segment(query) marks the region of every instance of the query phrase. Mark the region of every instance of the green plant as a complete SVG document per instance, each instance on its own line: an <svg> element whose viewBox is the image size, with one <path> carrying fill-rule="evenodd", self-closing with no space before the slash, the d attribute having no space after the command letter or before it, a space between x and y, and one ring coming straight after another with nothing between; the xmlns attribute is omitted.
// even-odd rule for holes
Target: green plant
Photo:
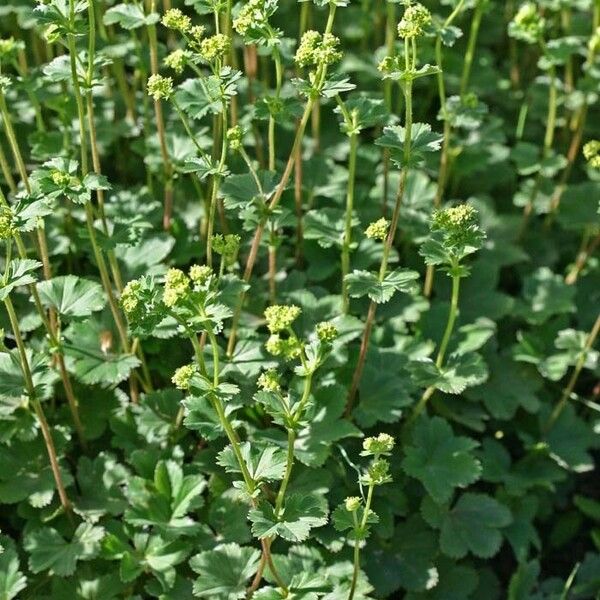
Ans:
<svg viewBox="0 0 600 600"><path fill-rule="evenodd" d="M368 598L526 600L594 599L600 592L600 516L594 476L598 447L600 164L597 92L600 79L600 5L599 0L499 2L483 0L402 1L152 0L6 0L0 8L0 499L0 599L80 599L361 600Z"/></svg>

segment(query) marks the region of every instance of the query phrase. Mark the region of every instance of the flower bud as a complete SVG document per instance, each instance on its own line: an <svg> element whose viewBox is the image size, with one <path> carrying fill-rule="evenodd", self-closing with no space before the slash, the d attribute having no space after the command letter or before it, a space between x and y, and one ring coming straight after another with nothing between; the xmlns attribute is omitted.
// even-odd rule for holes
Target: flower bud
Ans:
<svg viewBox="0 0 600 600"><path fill-rule="evenodd" d="M177 49L169 54L164 60L164 63L166 67L173 69L177 74L181 74L183 71L187 62L187 53L181 49Z"/></svg>
<svg viewBox="0 0 600 600"><path fill-rule="evenodd" d="M189 276L192 281L196 284L201 286L206 284L206 283L213 274L212 268L206 265L192 265L189 270Z"/></svg>
<svg viewBox="0 0 600 600"><path fill-rule="evenodd" d="M222 58L229 52L231 42L229 37L223 34L216 34L203 40L200 44L199 53L202 59L209 63Z"/></svg>
<svg viewBox="0 0 600 600"><path fill-rule="evenodd" d="M344 502L345 503L345 507L348 512L355 512L360 508L361 504L361 498L357 497L347 497Z"/></svg>

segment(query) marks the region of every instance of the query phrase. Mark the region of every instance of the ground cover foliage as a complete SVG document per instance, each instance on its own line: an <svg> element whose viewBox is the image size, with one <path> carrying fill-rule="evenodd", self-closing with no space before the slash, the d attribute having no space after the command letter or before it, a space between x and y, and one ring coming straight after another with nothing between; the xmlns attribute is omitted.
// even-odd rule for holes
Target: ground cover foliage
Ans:
<svg viewBox="0 0 600 600"><path fill-rule="evenodd" d="M0 328L0 599L109 599L115 598L356 600L366 598L525 600L597 598L600 593L600 496L595 468L600 432L598 375L600 198L600 2L593 0L388 2L384 0L234 1L5 0L0 7Z"/></svg>

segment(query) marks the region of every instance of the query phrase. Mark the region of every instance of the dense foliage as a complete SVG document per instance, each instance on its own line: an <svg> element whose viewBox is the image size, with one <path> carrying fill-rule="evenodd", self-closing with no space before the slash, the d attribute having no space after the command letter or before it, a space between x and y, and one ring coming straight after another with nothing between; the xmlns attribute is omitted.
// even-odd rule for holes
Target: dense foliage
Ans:
<svg viewBox="0 0 600 600"><path fill-rule="evenodd" d="M387 0L174 0L16 0L0 3L0 405L0 599L143 599L359 600L369 598L554 600L600 598L600 488L593 466L600 446L599 320L600 292L600 140L600 1Z"/></svg>

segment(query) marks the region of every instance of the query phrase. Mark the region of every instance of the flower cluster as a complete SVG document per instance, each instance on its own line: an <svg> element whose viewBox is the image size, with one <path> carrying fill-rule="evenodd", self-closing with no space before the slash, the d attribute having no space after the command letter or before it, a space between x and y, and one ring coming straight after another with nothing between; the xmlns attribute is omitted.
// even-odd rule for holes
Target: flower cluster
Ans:
<svg viewBox="0 0 600 600"><path fill-rule="evenodd" d="M378 456L390 454L394 447L395 441L391 435L385 433L381 433L375 437L367 437L363 442L363 450L361 455L366 456Z"/></svg>
<svg viewBox="0 0 600 600"><path fill-rule="evenodd" d="M239 151L242 147L243 132L242 128L238 125L230 128L227 132L227 140L229 148L233 151Z"/></svg>
<svg viewBox="0 0 600 600"><path fill-rule="evenodd" d="M337 327L332 323L328 321L324 321L317 324L316 329L317 338L322 342L329 343L333 342L338 337L339 333Z"/></svg>
<svg viewBox="0 0 600 600"><path fill-rule="evenodd" d="M272 392L278 392L282 389L279 380L279 375L275 369L269 369L261 374L257 380L257 384L259 388L265 391Z"/></svg>
<svg viewBox="0 0 600 600"><path fill-rule="evenodd" d="M333 64L341 59L342 54L339 48L340 42L337 37L329 33L322 34L313 30L308 30L303 35L296 52L294 60L300 67L327 65Z"/></svg>
<svg viewBox="0 0 600 600"><path fill-rule="evenodd" d="M173 94L173 81L171 77L165 77L158 74L154 74L149 77L147 84L147 92L154 100L167 99Z"/></svg>
<svg viewBox="0 0 600 600"><path fill-rule="evenodd" d="M162 19L162 24L166 27L184 33L188 32L192 26L190 17L186 15L178 8L170 8L164 15Z"/></svg>
<svg viewBox="0 0 600 600"><path fill-rule="evenodd" d="M190 381L197 371L195 364L188 364L180 367L176 370L171 379L172 382L178 389L185 390L189 389Z"/></svg>
<svg viewBox="0 0 600 600"><path fill-rule="evenodd" d="M231 41L229 37L224 34L216 34L201 41L198 53L203 60L210 63L222 58L226 55L230 48Z"/></svg>
<svg viewBox="0 0 600 600"><path fill-rule="evenodd" d="M0 39L0 58L8 57L9 55L13 54L18 47L18 44L13 37L4 39Z"/></svg>
<svg viewBox="0 0 600 600"><path fill-rule="evenodd" d="M168 307L172 307L186 298L190 289L190 279L181 269L172 268L167 271L165 277L163 299L164 304Z"/></svg>
<svg viewBox="0 0 600 600"><path fill-rule="evenodd" d="M50 178L55 185L62 188L66 188L71 186L75 186L79 184L79 180L67 172L58 169L54 169L50 174Z"/></svg>
<svg viewBox="0 0 600 600"><path fill-rule="evenodd" d="M283 338L278 334L272 334L265 344L265 348L272 356L280 356L287 360L292 360L301 355L302 345L296 336L291 336L287 338Z"/></svg>
<svg viewBox="0 0 600 600"><path fill-rule="evenodd" d="M274 305L269 307L265 310L264 314L268 329L272 333L278 333L288 329L299 316L302 313L300 307L293 305Z"/></svg>
<svg viewBox="0 0 600 600"><path fill-rule="evenodd" d="M14 224L14 218L11 210L7 207L0 207L0 240L6 240L12 238L16 230Z"/></svg>
<svg viewBox="0 0 600 600"><path fill-rule="evenodd" d="M210 279L213 274L213 271L211 267L206 265L193 265L189 271L189 277L193 283L199 286L204 286Z"/></svg>
<svg viewBox="0 0 600 600"><path fill-rule="evenodd" d="M591 140L584 145L583 150L583 154L589 166L595 169L600 169L600 140Z"/></svg>
<svg viewBox="0 0 600 600"><path fill-rule="evenodd" d="M384 218L380 218L380 219L370 224L365 231L365 235L370 239L380 240L384 240L386 238L390 224L388 220Z"/></svg>
<svg viewBox="0 0 600 600"><path fill-rule="evenodd" d="M215 234L212 239L212 243L213 249L216 253L221 255L226 265L229 265L235 262L239 248L241 240L240 236L236 234Z"/></svg>
<svg viewBox="0 0 600 600"><path fill-rule="evenodd" d="M236 32L242 36L246 36L250 32L255 29L259 29L267 24L269 15L266 9L264 0L249 0L240 10L233 22L233 27Z"/></svg>
<svg viewBox="0 0 600 600"><path fill-rule="evenodd" d="M511 36L515 38L531 44L539 42L543 37L545 26L545 20L541 15L537 6L534 2L525 2L519 9L510 23L508 31Z"/></svg>
<svg viewBox="0 0 600 600"><path fill-rule="evenodd" d="M187 52L182 49L176 49L164 58L164 62L165 66L172 69L175 73L180 74L182 73L185 67L189 57Z"/></svg>
<svg viewBox="0 0 600 600"><path fill-rule="evenodd" d="M423 35L425 28L431 23L432 19L431 14L427 8L420 3L416 3L407 7L397 28L399 37L404 38L414 38Z"/></svg>

